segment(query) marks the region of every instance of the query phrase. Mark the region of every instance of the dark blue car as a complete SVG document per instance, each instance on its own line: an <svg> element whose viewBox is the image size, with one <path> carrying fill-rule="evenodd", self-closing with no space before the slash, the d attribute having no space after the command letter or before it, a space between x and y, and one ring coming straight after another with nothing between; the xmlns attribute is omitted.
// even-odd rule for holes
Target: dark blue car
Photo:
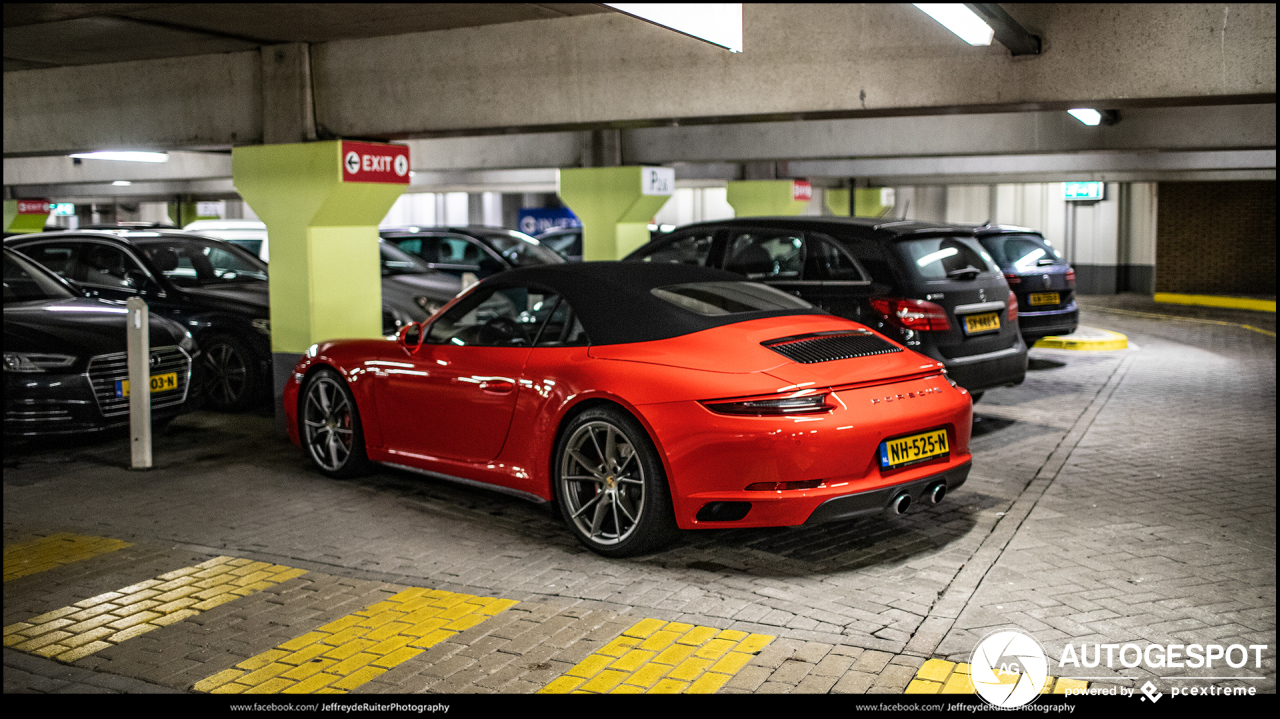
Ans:
<svg viewBox="0 0 1280 719"><path fill-rule="evenodd" d="M1069 334L1077 329L1079 313L1075 298L1075 272L1063 257L1039 232L1024 228L997 225L975 227L978 240L1000 267L1019 304L1019 328L1026 344L1030 346L1037 340L1046 336Z"/></svg>

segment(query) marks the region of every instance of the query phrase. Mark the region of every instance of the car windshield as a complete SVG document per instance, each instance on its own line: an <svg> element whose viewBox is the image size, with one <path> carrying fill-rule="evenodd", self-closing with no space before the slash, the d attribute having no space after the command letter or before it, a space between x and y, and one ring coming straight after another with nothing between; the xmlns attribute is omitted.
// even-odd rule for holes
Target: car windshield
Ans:
<svg viewBox="0 0 1280 719"><path fill-rule="evenodd" d="M665 286L650 290L653 295L681 308L703 315L712 316L764 311L812 309L812 305L803 299L762 284L747 282L727 281L723 282L704 282Z"/></svg>
<svg viewBox="0 0 1280 719"><path fill-rule="evenodd" d="M516 231L510 231L503 233L486 234L485 238L493 248L509 262L516 267L563 263L567 261L560 255L548 248L532 237Z"/></svg>
<svg viewBox="0 0 1280 719"><path fill-rule="evenodd" d="M411 274L421 274L433 272L431 268L423 261L398 249L384 241L380 242L381 270L383 276Z"/></svg>
<svg viewBox="0 0 1280 719"><path fill-rule="evenodd" d="M20 256L17 252L5 251L4 256L3 283L4 289L4 303L50 300L71 298L76 296L64 283L32 261Z"/></svg>
<svg viewBox="0 0 1280 719"><path fill-rule="evenodd" d="M1064 258L1049 242L1038 235L1025 234L1015 235L994 235L981 238L980 242L994 257L1002 267L1011 267L1018 272L1034 272L1039 267L1065 263Z"/></svg>
<svg viewBox="0 0 1280 719"><path fill-rule="evenodd" d="M156 239L136 240L137 245L156 269L178 287L194 287L268 280L267 266L242 249L224 242L206 239L168 236Z"/></svg>
<svg viewBox="0 0 1280 719"><path fill-rule="evenodd" d="M962 237L935 237L929 238L911 239L897 242L895 246L911 272L920 278L928 280L940 280L955 276L966 271L988 272L996 264L987 251L972 238Z"/></svg>

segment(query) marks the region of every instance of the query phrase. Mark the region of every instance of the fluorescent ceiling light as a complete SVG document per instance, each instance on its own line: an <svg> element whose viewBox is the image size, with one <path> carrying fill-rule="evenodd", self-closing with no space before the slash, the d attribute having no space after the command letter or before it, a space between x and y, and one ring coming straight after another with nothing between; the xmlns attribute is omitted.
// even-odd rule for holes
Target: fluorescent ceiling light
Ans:
<svg viewBox="0 0 1280 719"><path fill-rule="evenodd" d="M743 52L742 3L606 3L605 5L618 11L727 49L734 53Z"/></svg>
<svg viewBox="0 0 1280 719"><path fill-rule="evenodd" d="M1101 113L1094 109L1086 108L1068 109L1068 113L1085 125L1094 126L1099 125L1102 119Z"/></svg>
<svg viewBox="0 0 1280 719"><path fill-rule="evenodd" d="M112 181L112 186L123 187L131 186L132 182L123 180Z"/></svg>
<svg viewBox="0 0 1280 719"><path fill-rule="evenodd" d="M157 152L129 151L98 151L100 152L78 153L69 156L73 158L141 162L163 163L168 161L169 157L167 153Z"/></svg>
<svg viewBox="0 0 1280 719"><path fill-rule="evenodd" d="M931 17L970 45L979 46L990 46L994 32L979 16L963 4L939 4L913 3L916 7Z"/></svg>

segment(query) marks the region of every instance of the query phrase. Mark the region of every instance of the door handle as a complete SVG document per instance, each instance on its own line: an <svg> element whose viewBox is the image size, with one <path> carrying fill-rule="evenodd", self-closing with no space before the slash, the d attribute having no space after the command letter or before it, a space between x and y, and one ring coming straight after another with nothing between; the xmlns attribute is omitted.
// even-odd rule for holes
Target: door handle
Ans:
<svg viewBox="0 0 1280 719"><path fill-rule="evenodd" d="M507 394L513 391L515 386L513 382L508 380L487 380L479 384L480 389L485 393L498 395Z"/></svg>

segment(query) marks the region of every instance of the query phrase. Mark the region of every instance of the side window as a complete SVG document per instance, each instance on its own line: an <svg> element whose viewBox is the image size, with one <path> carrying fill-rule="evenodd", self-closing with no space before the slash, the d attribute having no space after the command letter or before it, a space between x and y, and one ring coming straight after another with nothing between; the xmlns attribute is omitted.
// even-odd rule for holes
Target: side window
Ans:
<svg viewBox="0 0 1280 719"><path fill-rule="evenodd" d="M142 272L140 267L120 249L108 245L89 242L82 246L79 263L82 269L85 284L102 287L129 289L135 288L134 281L125 274L131 272Z"/></svg>
<svg viewBox="0 0 1280 719"><path fill-rule="evenodd" d="M802 232L752 231L732 234L726 252L725 270L744 275L751 280L799 280L805 260L805 244Z"/></svg>
<svg viewBox="0 0 1280 719"><path fill-rule="evenodd" d="M850 248L857 260L870 275L873 281L884 283L892 283L893 277L890 263L884 248L878 241L854 239L846 241L846 246Z"/></svg>
<svg viewBox="0 0 1280 719"><path fill-rule="evenodd" d="M439 242L439 257L438 262L459 265L465 265L477 268L485 254L480 245L470 238L452 237L440 237Z"/></svg>
<svg viewBox="0 0 1280 719"><path fill-rule="evenodd" d="M561 299L548 319L537 340L536 347L564 347L585 346L589 344L587 336L583 327L567 301Z"/></svg>
<svg viewBox="0 0 1280 719"><path fill-rule="evenodd" d="M705 266L712 247L714 235L710 232L684 236L661 244L657 247L648 250L633 259L644 262L684 264L701 266Z"/></svg>
<svg viewBox="0 0 1280 719"><path fill-rule="evenodd" d="M559 298L553 293L525 287L506 288L485 290L474 293L432 323L426 342L434 344L452 344L462 346L504 347L531 347L542 326L555 309Z"/></svg>
<svg viewBox="0 0 1280 719"><path fill-rule="evenodd" d="M820 236L808 235L808 256L806 262L804 279L823 281L866 281L867 279L852 257L834 241Z"/></svg>
<svg viewBox="0 0 1280 719"><path fill-rule="evenodd" d="M38 245L22 247L20 251L48 269L65 278L74 280L75 264L79 248L78 243L44 243Z"/></svg>

